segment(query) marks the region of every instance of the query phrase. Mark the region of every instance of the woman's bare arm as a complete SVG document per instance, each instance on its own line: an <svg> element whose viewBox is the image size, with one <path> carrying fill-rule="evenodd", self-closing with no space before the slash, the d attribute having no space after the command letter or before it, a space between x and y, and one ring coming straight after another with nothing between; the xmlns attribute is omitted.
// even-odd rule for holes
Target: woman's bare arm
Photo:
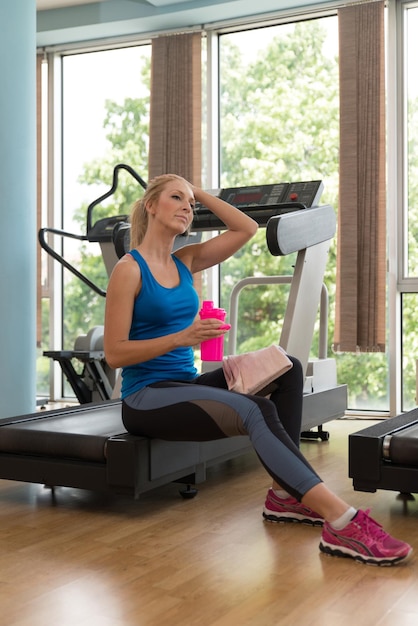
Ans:
<svg viewBox="0 0 418 626"><path fill-rule="evenodd" d="M258 223L243 212L224 201L195 186L193 189L196 200L204 205L225 224L226 230L217 236L199 244L193 244L178 250L176 254L190 269L194 273L216 265L230 257L254 236L258 228Z"/></svg>

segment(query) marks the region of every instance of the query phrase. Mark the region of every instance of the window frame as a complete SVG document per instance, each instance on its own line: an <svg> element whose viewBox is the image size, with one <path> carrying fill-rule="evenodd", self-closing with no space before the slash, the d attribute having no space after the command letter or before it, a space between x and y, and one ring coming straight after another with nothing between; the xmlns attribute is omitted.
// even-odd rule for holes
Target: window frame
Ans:
<svg viewBox="0 0 418 626"><path fill-rule="evenodd" d="M394 415L402 410L402 340L401 335L402 321L401 298L403 293L418 293L418 277L408 277L405 272L406 221L405 211L406 201L406 179L407 175L405 141L405 52L403 36L405 27L405 10L418 6L417 2L402 0L387 4L387 59L388 147L387 159L388 173L388 333L390 414ZM47 177L46 196L48 227L58 227L62 222L62 150L61 100L62 92L61 84L62 76L60 59L67 54L135 45L150 42L150 37L127 37L123 40L106 40L102 42L87 42L82 45L53 47L45 52L48 63L48 94L47 171L43 173ZM218 188L220 177L218 120L219 116L219 35L237 30L280 24L291 21L334 15L338 7L307 11L279 12L267 20L255 20L245 19L228 23L205 26L203 30L207 40L206 93L207 102L206 157L205 187L212 189ZM49 286L51 299L50 318L50 330L51 344L62 345L62 327L60 319L62 315L62 271L53 260L48 259ZM59 365L53 364L50 391L51 399L59 399L63 387L57 381L61 374ZM213 291L218 291L217 278L213 280Z"/></svg>

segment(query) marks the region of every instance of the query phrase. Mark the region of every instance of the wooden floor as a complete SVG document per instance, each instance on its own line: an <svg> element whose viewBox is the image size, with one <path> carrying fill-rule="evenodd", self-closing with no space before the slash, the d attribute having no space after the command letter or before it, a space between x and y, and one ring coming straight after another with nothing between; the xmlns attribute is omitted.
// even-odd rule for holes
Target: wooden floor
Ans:
<svg viewBox="0 0 418 626"><path fill-rule="evenodd" d="M303 442L302 449L332 488L359 508L372 507L373 516L395 535L407 540L414 546L417 556L408 564L391 568L364 566L349 560L327 557L318 552L320 529L297 525L270 524L262 522L261 509L269 480L256 457L251 454L210 470L208 480L200 486L198 496L190 501L180 498L177 485L169 485L144 495L138 501L61 488L51 499L51 492L42 486L0 481L1 550L0 573L0 624L6 626L270 626L353 626L417 626L418 620L418 500L410 503L406 509L393 492L355 493L347 476L347 434L367 426L371 422L345 419L326 424L331 437L328 442Z"/></svg>

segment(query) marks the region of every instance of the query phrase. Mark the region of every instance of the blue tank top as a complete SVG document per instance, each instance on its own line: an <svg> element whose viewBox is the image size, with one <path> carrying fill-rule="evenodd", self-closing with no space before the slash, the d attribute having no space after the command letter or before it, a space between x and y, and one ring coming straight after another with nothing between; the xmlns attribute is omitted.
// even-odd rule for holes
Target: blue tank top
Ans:
<svg viewBox="0 0 418 626"><path fill-rule="evenodd" d="M141 290L134 303L133 315L129 339L136 340L155 338L180 331L192 324L198 311L199 305L198 295L193 285L193 278L189 269L174 254L172 257L177 267L180 281L177 287L167 288L159 284L152 274L145 260L136 249L129 252L139 265L141 272L142 285ZM123 398L154 382L166 380L191 380L196 377L198 373L194 363L193 347L181 347L145 362L127 366L122 369L122 383L121 394Z"/></svg>

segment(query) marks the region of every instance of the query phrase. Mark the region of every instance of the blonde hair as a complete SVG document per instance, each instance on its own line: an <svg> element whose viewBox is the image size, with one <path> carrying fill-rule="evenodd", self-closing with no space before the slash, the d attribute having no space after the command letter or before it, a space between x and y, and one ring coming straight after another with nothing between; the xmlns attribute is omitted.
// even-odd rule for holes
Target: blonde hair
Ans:
<svg viewBox="0 0 418 626"><path fill-rule="evenodd" d="M130 234L130 247L134 248L140 245L145 235L148 225L148 213L145 206L150 202L158 201L160 195L169 182L177 180L189 184L184 178L175 174L163 174L152 179L148 184L143 197L134 203L131 210L130 221L131 225Z"/></svg>

